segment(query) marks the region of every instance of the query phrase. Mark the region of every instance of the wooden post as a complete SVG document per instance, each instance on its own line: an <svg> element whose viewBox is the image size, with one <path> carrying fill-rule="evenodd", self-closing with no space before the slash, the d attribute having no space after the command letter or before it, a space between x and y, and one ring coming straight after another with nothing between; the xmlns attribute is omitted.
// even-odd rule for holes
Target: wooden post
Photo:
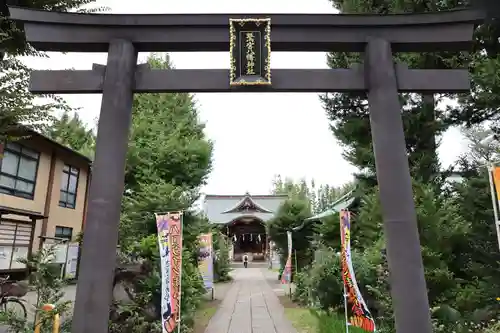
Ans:
<svg viewBox="0 0 500 333"><path fill-rule="evenodd" d="M118 39L110 42L109 46L107 64L104 77L102 101L96 146L96 153L89 193L88 209L84 231L80 272L77 289L72 329L72 333L107 333L110 307L112 299L112 283L116 262L116 252L122 195L124 188L124 173L129 131L131 120L134 82L137 57L137 53L133 45L130 41Z"/></svg>
<svg viewBox="0 0 500 333"><path fill-rule="evenodd" d="M416 214L413 198L412 187L401 113L401 107L398 96L396 73L390 43L386 40L378 38L369 38L365 54L365 70L368 89L371 129L384 226L390 275L391 293L394 305L396 332L401 333L431 333L432 329L427 291L421 254Z"/></svg>
<svg viewBox="0 0 500 333"><path fill-rule="evenodd" d="M18 221L15 225L14 236L13 240L12 247L9 264L9 269L12 269L12 263L16 247L16 243L18 231L19 222ZM32 224L32 231L35 227L34 224L33 226ZM27 270L29 269L27 265ZM29 252L29 249L28 250Z"/></svg>

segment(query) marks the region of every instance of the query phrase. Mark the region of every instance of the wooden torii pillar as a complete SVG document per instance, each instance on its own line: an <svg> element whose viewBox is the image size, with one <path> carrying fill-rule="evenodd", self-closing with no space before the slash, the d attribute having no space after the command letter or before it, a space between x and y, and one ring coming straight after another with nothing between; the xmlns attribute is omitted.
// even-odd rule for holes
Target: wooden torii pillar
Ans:
<svg viewBox="0 0 500 333"><path fill-rule="evenodd" d="M121 197L123 192L125 159L130 124L133 93L150 92L352 92L367 93L370 109L371 128L387 246L391 290L394 306L397 333L431 333L432 328L403 129L398 92L436 93L470 91L467 70L408 69L404 64L394 64L392 52L462 51L471 48L474 25L482 20L483 14L472 10L461 10L435 13L396 15L267 14L255 15L228 14L108 15L43 12L10 7L11 18L23 23L27 39L37 50L67 52L108 52L107 64L85 71L33 71L30 90L35 93L103 93L92 181L91 183L72 333L104 333L108 331L108 317L112 292L112 280L115 261ZM231 87L229 70L207 69L183 70L154 70L136 67L137 52L230 51L229 20L239 18L270 18L272 26L271 47L274 51L364 52L364 66L342 69L272 69L272 85Z"/></svg>

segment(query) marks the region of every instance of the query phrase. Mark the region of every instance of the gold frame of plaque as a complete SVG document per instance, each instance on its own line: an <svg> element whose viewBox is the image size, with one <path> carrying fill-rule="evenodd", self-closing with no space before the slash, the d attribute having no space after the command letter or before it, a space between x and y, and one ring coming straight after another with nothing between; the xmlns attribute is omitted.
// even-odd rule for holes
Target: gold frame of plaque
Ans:
<svg viewBox="0 0 500 333"><path fill-rule="evenodd" d="M271 18L246 18L244 19L229 19L230 33L230 86L271 85Z"/></svg>

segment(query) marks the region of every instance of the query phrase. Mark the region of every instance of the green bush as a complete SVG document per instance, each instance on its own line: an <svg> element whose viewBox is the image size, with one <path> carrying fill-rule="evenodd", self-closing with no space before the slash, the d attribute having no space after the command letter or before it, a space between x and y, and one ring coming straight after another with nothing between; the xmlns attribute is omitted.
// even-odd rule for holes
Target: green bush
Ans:
<svg viewBox="0 0 500 333"><path fill-rule="evenodd" d="M310 279L311 296L314 302L324 311L331 311L332 309L343 308L344 301L343 294L343 287L340 263L340 257L334 252L328 249L325 248L318 250L315 262L314 262L310 271Z"/></svg>
<svg viewBox="0 0 500 333"><path fill-rule="evenodd" d="M295 279L295 291L293 294L293 301L303 306L308 306L312 304L311 291L310 280L308 271L311 267L305 267L303 271L296 274Z"/></svg>
<svg viewBox="0 0 500 333"><path fill-rule="evenodd" d="M324 311L331 311L335 309L343 308L343 286L341 278L340 259L335 252L325 247L322 247L316 251L315 259L311 265L296 275L296 288L294 298L295 301L303 305L313 305Z"/></svg>
<svg viewBox="0 0 500 333"><path fill-rule="evenodd" d="M335 250L321 246L316 252L315 259L311 266L297 275L296 289L294 300L303 305L311 305L325 312L343 314L345 307L343 293L344 292L342 278L340 256ZM363 253L352 251L353 264L359 288L371 312L378 317L377 321L392 322L393 315L388 282L388 271L386 263L382 259L381 249L383 241L372 244L370 250Z"/></svg>
<svg viewBox="0 0 500 333"><path fill-rule="evenodd" d="M311 208L308 201L297 199L288 199L279 207L273 219L267 222L267 230L270 237L275 244L277 252L280 254L281 267L284 267L288 252L288 245L287 232L302 225L305 219L311 216ZM311 263L313 254L311 243L313 235L313 225L307 224L298 232L292 232L293 251L292 278L294 278L296 265L300 271ZM297 256L297 262L294 261Z"/></svg>
<svg viewBox="0 0 500 333"><path fill-rule="evenodd" d="M215 257L214 264L214 278L215 282L220 282L229 281L231 278L229 274L232 270L230 265L229 254L228 241L227 237L217 230L213 230L213 245L216 258Z"/></svg>
<svg viewBox="0 0 500 333"><path fill-rule="evenodd" d="M54 258L56 247L50 246L39 251L26 260L19 260L20 262L25 263L31 272L30 279L32 288L37 295L35 304L26 305L27 313L34 312L39 316L41 323L41 333L47 333L52 332L52 316L57 313L62 317L68 318L71 302L63 300L65 282L60 277L60 271L54 271L49 259ZM12 312L0 311L0 326L7 327L8 332L19 333L32 333L35 325L33 318L20 318L17 314ZM64 320L61 324L60 333L69 333L71 328L71 318ZM51 304L55 305L55 309L49 312L42 311L41 309L44 304Z"/></svg>
<svg viewBox="0 0 500 333"><path fill-rule="evenodd" d="M466 312L462 313L448 305L445 304L438 306L431 309L432 313L434 330L437 333L447 333L451 332L458 333L468 333L472 332L477 333L490 333L497 332L499 326L494 313L491 308L483 307L470 312Z"/></svg>

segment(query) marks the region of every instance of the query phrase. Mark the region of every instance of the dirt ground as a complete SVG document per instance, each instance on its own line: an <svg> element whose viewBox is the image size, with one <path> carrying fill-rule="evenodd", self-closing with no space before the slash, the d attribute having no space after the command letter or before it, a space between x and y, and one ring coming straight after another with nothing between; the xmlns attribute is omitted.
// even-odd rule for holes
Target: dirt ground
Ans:
<svg viewBox="0 0 500 333"><path fill-rule="evenodd" d="M195 317L195 324L193 329L193 333L204 333L207 326L209 322L212 317L216 312L222 300L214 299L216 300L212 300L206 301L204 303L198 311Z"/></svg>
<svg viewBox="0 0 500 333"><path fill-rule="evenodd" d="M205 295L203 304L197 312L195 316L195 324L193 329L193 333L204 333L207 326L209 322L212 317L216 312L218 308L232 284L232 280L228 282L220 283L215 284L214 292L213 294L214 298L212 301L212 292L210 292Z"/></svg>
<svg viewBox="0 0 500 333"><path fill-rule="evenodd" d="M278 296L278 298L280 301L284 308L300 308L300 306L296 303L293 302L288 295L281 295L283 296Z"/></svg>

